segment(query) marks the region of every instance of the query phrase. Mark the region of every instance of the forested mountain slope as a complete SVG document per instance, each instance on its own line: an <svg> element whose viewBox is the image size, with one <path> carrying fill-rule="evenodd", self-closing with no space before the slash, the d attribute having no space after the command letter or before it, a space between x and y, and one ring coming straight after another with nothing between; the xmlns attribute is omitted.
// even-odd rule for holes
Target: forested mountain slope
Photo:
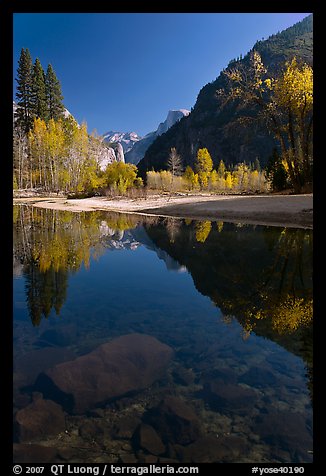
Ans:
<svg viewBox="0 0 326 476"><path fill-rule="evenodd" d="M238 112L236 102L230 103L227 107L221 108L221 101L215 92L225 87L226 83L226 77L222 71L218 78L204 86L199 93L195 105L190 114L182 119L154 141L138 165L140 173L144 175L147 170L158 170L167 168L167 161L171 147L175 147L182 158L184 166L189 165L193 166L198 149L204 147L208 149L216 166L221 159L227 164L233 164L244 161L253 163L257 158L263 166L265 165L273 149L277 144L274 137L269 133L265 125L254 121L245 127L239 125L238 119L242 116L257 116L257 111L253 107ZM264 40L257 41L252 49L257 50L260 54L269 74L276 74L286 60L290 60L295 56L312 66L313 56L313 29L312 14L300 22L287 29ZM245 57L231 60L226 69L241 65L245 67L249 66L250 51Z"/></svg>

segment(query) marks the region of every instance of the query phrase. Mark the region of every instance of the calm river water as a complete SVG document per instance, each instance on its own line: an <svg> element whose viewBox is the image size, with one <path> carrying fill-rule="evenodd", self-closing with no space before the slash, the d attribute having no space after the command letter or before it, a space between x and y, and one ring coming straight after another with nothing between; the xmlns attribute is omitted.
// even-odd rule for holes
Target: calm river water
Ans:
<svg viewBox="0 0 326 476"><path fill-rule="evenodd" d="M221 462L276 462L293 463L312 462L312 230L247 225L97 212L76 213L42 209L22 205L14 207L14 454L15 462L122 462L126 463Z"/></svg>

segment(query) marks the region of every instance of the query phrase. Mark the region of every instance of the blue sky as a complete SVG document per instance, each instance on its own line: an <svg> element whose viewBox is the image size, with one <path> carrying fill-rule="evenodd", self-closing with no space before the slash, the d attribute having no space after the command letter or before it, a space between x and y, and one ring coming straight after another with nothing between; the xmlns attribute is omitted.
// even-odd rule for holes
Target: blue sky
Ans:
<svg viewBox="0 0 326 476"><path fill-rule="evenodd" d="M248 52L256 41L282 30L303 19L308 13L121 13L15 13L14 18L14 79L21 48L29 48L33 59L39 58L45 70L50 62L61 82L65 105L79 122L87 121L89 133L95 128L100 135L109 130L134 131L142 135L156 129L159 123L165 119L169 109L191 109L201 88L216 78L231 59Z"/></svg>

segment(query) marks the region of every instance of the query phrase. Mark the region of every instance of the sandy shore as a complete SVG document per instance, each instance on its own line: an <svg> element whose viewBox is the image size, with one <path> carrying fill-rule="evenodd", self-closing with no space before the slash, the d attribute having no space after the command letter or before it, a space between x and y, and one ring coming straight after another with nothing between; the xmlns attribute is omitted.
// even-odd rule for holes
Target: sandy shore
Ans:
<svg viewBox="0 0 326 476"><path fill-rule="evenodd" d="M96 197L84 199L44 198L28 198L14 199L14 203L28 203L38 207L69 210L77 212L81 211L102 210L130 213L136 213L208 220L220 220L230 222L260 224L279 226L313 228L313 194L304 195L288 195L222 196L198 195L170 196L152 195L146 198L134 200L122 198L116 199L109 199L105 197Z"/></svg>

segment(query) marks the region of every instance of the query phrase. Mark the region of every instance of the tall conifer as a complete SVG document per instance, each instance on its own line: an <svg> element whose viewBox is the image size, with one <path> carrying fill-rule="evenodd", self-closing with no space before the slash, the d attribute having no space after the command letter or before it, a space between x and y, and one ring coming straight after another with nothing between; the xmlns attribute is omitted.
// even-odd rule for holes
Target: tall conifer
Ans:
<svg viewBox="0 0 326 476"><path fill-rule="evenodd" d="M43 119L47 119L48 115L46 98L45 77L44 71L41 64L39 59L37 57L33 66L32 87L32 110L34 116Z"/></svg>
<svg viewBox="0 0 326 476"><path fill-rule="evenodd" d="M29 50L22 48L18 64L17 75L16 82L17 80L17 90L16 94L18 107L16 112L17 124L19 126L26 132L28 132L32 126L33 115L32 108L32 59Z"/></svg>
<svg viewBox="0 0 326 476"><path fill-rule="evenodd" d="M46 97L47 103L48 115L49 119L57 120L62 116L64 111L64 107L62 102L63 98L61 90L61 86L59 81L53 69L51 64L49 64L47 70L45 78Z"/></svg>

